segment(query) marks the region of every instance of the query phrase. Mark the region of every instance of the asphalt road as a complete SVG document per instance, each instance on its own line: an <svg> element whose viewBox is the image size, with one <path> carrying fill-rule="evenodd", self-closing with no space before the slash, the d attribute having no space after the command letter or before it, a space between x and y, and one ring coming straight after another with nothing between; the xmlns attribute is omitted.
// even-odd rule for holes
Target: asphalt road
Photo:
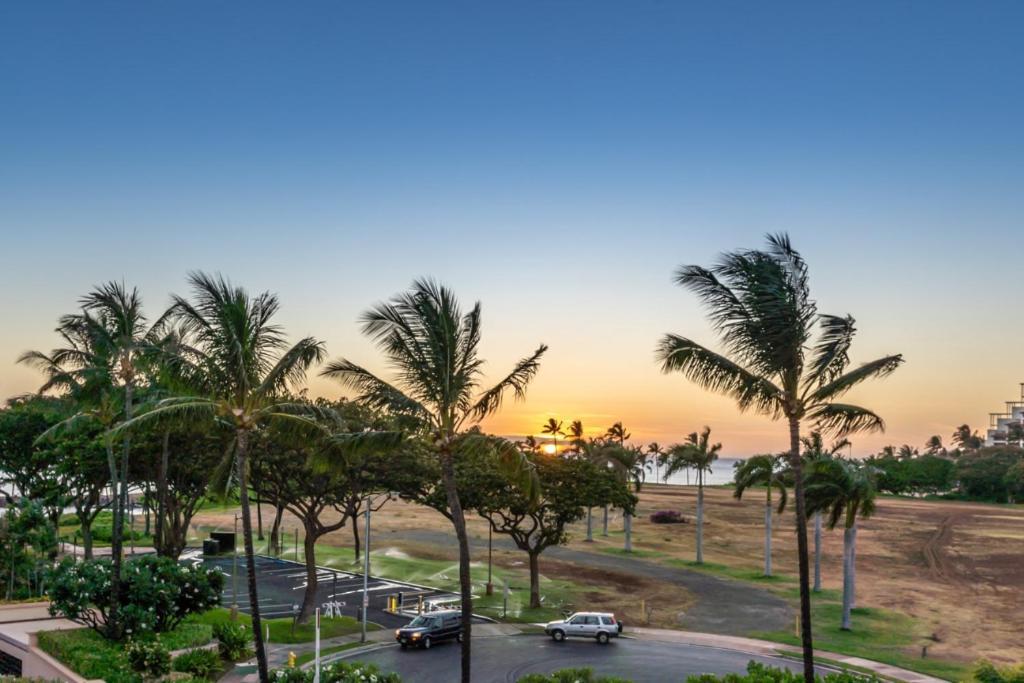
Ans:
<svg viewBox="0 0 1024 683"><path fill-rule="evenodd" d="M621 638L603 646L591 640L579 639L556 643L546 636L520 635L521 636L474 638L473 643L473 682L478 683L510 683L529 673L549 673L562 668L591 667L597 674L619 676L636 683L681 683L690 674L743 672L751 659L779 667L794 668L800 665L789 660L761 657L717 648ZM395 671L410 683L450 683L458 678L460 649L454 642L435 645L431 650L402 650L396 646L389 646L352 658L378 665L382 671Z"/></svg>

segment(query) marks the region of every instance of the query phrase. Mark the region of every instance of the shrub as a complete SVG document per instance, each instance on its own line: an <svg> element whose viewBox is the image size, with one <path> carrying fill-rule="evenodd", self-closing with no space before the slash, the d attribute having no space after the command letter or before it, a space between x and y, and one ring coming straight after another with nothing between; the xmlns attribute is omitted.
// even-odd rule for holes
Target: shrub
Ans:
<svg viewBox="0 0 1024 683"><path fill-rule="evenodd" d="M369 680L378 683L401 683L400 675L393 673L382 673L375 665L342 661L329 664L321 668L320 683L364 683ZM274 683L312 683L314 673L312 669L285 668L273 671L270 677Z"/></svg>
<svg viewBox="0 0 1024 683"><path fill-rule="evenodd" d="M1024 683L1024 664L1020 664L1016 666L998 669L991 663L982 659L976 666L974 672L974 679L980 683Z"/></svg>
<svg viewBox="0 0 1024 683"><path fill-rule="evenodd" d="M678 510L660 510L651 514L649 519L652 523L659 524L671 524L686 523L686 520Z"/></svg>
<svg viewBox="0 0 1024 683"><path fill-rule="evenodd" d="M242 625L231 621L214 625L214 636L218 643L218 647L222 657L230 661L236 661L247 658L250 652L249 648L251 639L249 629Z"/></svg>
<svg viewBox="0 0 1024 683"><path fill-rule="evenodd" d="M630 683L625 679L614 677L596 677L590 668L570 668L556 671L548 675L540 674L531 674L517 679L517 683Z"/></svg>
<svg viewBox="0 0 1024 683"><path fill-rule="evenodd" d="M802 683L804 679L802 673L768 666L751 660L747 666L747 674L726 674L720 677L711 674L693 675L686 678L687 683ZM880 679L873 675L858 674L844 670L838 673L830 673L825 676L815 676L815 680L821 683L881 683Z"/></svg>
<svg viewBox="0 0 1024 683"><path fill-rule="evenodd" d="M221 659L216 651L208 649L195 649L180 655L173 660L172 667L174 671L187 673L197 678L207 680L213 680L213 675L220 671L221 665Z"/></svg>
<svg viewBox="0 0 1024 683"><path fill-rule="evenodd" d="M174 629L188 614L204 611L219 604L224 577L218 572L198 566L190 567L181 565L171 559L152 556L143 556L125 562L122 571L121 591L123 598L119 619L124 633L106 635L133 637L148 633L160 633ZM48 582L51 602L50 611L55 616L59 614L103 633L109 609L112 590L110 559L79 562L67 557L50 574Z"/></svg>
<svg viewBox="0 0 1024 683"><path fill-rule="evenodd" d="M144 641L130 640L125 648L127 656L133 670L150 677L157 678L170 672L171 662L169 653L165 647L156 641Z"/></svg>

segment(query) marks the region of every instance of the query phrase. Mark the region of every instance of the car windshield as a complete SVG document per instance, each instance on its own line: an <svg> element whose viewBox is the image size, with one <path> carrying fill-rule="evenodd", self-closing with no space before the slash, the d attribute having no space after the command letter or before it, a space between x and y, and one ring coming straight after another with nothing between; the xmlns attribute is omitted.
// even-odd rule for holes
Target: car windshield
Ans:
<svg viewBox="0 0 1024 683"><path fill-rule="evenodd" d="M412 627L434 627L436 624L436 618L422 615L417 617L407 626Z"/></svg>

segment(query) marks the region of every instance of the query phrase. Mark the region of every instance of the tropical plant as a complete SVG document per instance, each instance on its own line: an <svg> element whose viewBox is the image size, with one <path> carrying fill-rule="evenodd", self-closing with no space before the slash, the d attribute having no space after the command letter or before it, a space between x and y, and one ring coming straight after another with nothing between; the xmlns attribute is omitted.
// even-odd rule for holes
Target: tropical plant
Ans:
<svg viewBox="0 0 1024 683"><path fill-rule="evenodd" d="M608 464L617 475L627 490L631 485L635 492L639 493L646 478L646 456L640 447L628 447L621 445L617 445L606 450ZM633 506L623 507L624 547L624 552L632 552L632 530Z"/></svg>
<svg viewBox="0 0 1024 683"><path fill-rule="evenodd" d="M749 661L745 674L730 673L720 676L709 674L690 675L686 679L686 683L796 683L801 680L801 676L787 668L772 667L756 661ZM881 679L873 674L862 674L845 669L816 676L813 680L817 683L881 683Z"/></svg>
<svg viewBox="0 0 1024 683"><path fill-rule="evenodd" d="M506 440L484 435L470 428L499 410L507 392L523 399L529 382L535 375L547 347L543 345L514 365L512 371L492 387L480 393L483 360L478 356L481 333L481 308L479 302L464 315L452 291L429 280L417 280L408 291L362 314L363 332L375 341L396 373L397 382L392 384L348 360L332 361L322 373L358 391L359 399L374 407L414 418L422 425L421 438L439 462L448 504L448 512L458 540L461 608L464 614L472 613L472 591L468 534L455 476L455 461L473 452L493 451L508 477L526 490L536 490L532 467L515 445ZM470 683L472 619L462 620L461 674L463 683Z"/></svg>
<svg viewBox="0 0 1024 683"><path fill-rule="evenodd" d="M649 472L652 467L655 469L655 481L660 481L660 461L665 451L656 441L648 444L646 452L647 457L645 462Z"/></svg>
<svg viewBox="0 0 1024 683"><path fill-rule="evenodd" d="M554 418L549 418L542 428L542 433L551 435L553 442L554 452L557 453L557 437L560 435L564 436L566 434L563 430L563 422Z"/></svg>
<svg viewBox="0 0 1024 683"><path fill-rule="evenodd" d="M149 678L159 678L169 673L171 669L171 660L169 652L158 640L129 640L125 647L126 655L133 670L144 675Z"/></svg>
<svg viewBox="0 0 1024 683"><path fill-rule="evenodd" d="M217 651L205 648L199 648L190 650L175 657L172 662L172 667L174 671L191 674L193 677L204 680L215 680L215 675L221 670L222 661Z"/></svg>
<svg viewBox="0 0 1024 683"><path fill-rule="evenodd" d="M169 361L179 382L191 389L191 394L162 399L153 409L122 424L116 431L125 431L145 423L168 424L203 421L228 423L234 433L233 445L213 477L212 489L225 491L232 472L239 493L248 588L259 677L262 683L269 681L259 608L249 495L249 447L254 431L268 425L314 434L320 427L307 416L308 407L289 398L288 389L302 384L308 368L324 359L324 346L310 336L289 347L281 328L272 321L280 306L276 296L267 292L254 296L221 277L196 272L188 277L194 293L191 301L176 295L168 315L179 327L185 342L177 355Z"/></svg>
<svg viewBox="0 0 1024 683"><path fill-rule="evenodd" d="M223 622L215 625L213 629L213 635L218 645L218 650L223 658L229 661L238 661L251 656L250 645L252 641L252 636L249 629L243 624L232 622Z"/></svg>
<svg viewBox="0 0 1024 683"><path fill-rule="evenodd" d="M696 563L703 564L704 491L704 474L711 471L713 462L717 459L722 446L721 443L710 444L710 427L705 426L702 432L689 434L685 443L675 445L669 448L665 456L665 479L685 468L692 468L696 471L698 489L696 522Z"/></svg>
<svg viewBox="0 0 1024 683"><path fill-rule="evenodd" d="M909 444L905 444L900 446L897 452L897 457L901 459L910 459L918 456L919 454L918 450Z"/></svg>
<svg viewBox="0 0 1024 683"><path fill-rule="evenodd" d="M657 352L664 372L680 372L708 390L725 393L736 400L741 410L754 409L775 419L786 419L790 438L790 458L795 480L794 494L800 582L801 628L805 680L811 683L814 676L809 571L800 441L801 424L808 420L822 430L840 435L863 430L880 430L885 425L880 417L866 408L839 401L840 397L867 379L888 376L902 361L901 355L886 356L849 371L849 352L855 333L854 318L820 315L810 295L807 265L785 235L769 236L766 250L743 250L725 254L718 264L709 269L698 266L685 266L676 273L676 283L694 291L708 308L712 324L721 337L725 351L719 354L685 337L669 334L662 339ZM814 343L815 328L821 333Z"/></svg>
<svg viewBox="0 0 1024 683"><path fill-rule="evenodd" d="M627 432L623 425L622 421L616 422L606 431L606 437L617 442L621 446L625 446L625 441L631 437L631 433Z"/></svg>
<svg viewBox="0 0 1024 683"><path fill-rule="evenodd" d="M819 511L827 512L829 529L833 529L842 521L844 528L842 617L841 629L849 631L851 627L851 611L855 602L856 540L858 519L869 518L875 510L876 486L873 472L866 466L840 458L816 460L809 463L806 476L807 509L812 512Z"/></svg>
<svg viewBox="0 0 1024 683"><path fill-rule="evenodd" d="M984 446L984 439L980 436L976 430L972 431L969 425L963 424L958 427L951 436L952 441L960 450L969 451L976 450Z"/></svg>
<svg viewBox="0 0 1024 683"><path fill-rule="evenodd" d="M582 422L579 420L574 420L570 422L568 435L572 438L570 440L574 449L574 453L578 455L582 452L582 448L584 443L583 438L584 430Z"/></svg>
<svg viewBox="0 0 1024 683"><path fill-rule="evenodd" d="M937 456L941 455L945 455L946 451L943 445L941 436L937 435L933 435L926 441L925 448L925 453L929 455L933 455Z"/></svg>
<svg viewBox="0 0 1024 683"><path fill-rule="evenodd" d="M735 463L734 478L735 485L734 496L740 500L746 490L753 487L764 487L766 493L764 514L765 518L765 539L764 576L772 576L772 520L773 510L772 491L777 488L779 496L778 509L779 514L784 510L787 500L787 491L781 470L780 456L761 454Z"/></svg>
<svg viewBox="0 0 1024 683"><path fill-rule="evenodd" d="M805 437L801 437L804 460L812 462L835 457L842 449L850 447L851 443L845 438L841 438L833 442L830 447L826 447L821 431L815 430ZM822 512L819 510L812 513L814 529L814 556L813 579L813 590L819 593L821 589L822 529L823 525ZM792 482L792 472L787 472L787 479Z"/></svg>

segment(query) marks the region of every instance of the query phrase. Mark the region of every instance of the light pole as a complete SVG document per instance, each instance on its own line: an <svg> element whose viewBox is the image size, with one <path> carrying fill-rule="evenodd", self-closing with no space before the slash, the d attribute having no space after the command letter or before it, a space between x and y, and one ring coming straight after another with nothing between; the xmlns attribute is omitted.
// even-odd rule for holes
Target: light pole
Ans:
<svg viewBox="0 0 1024 683"><path fill-rule="evenodd" d="M232 598L231 617L232 621L237 620L238 609L237 598L238 553L237 555L237 532L238 528L239 514L235 512L234 521L233 550L232 590Z"/></svg>
<svg viewBox="0 0 1024 683"><path fill-rule="evenodd" d="M368 578L370 570L370 539L371 517L372 500L368 498L365 514L364 551L364 562L363 595L361 621L361 638L360 642L366 642L368 602Z"/></svg>

